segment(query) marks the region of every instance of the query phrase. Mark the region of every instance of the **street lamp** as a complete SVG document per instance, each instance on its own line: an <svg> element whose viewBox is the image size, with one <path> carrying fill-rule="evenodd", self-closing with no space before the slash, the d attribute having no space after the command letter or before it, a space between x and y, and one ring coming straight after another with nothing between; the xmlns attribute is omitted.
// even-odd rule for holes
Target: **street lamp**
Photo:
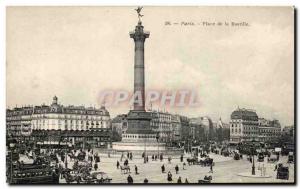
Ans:
<svg viewBox="0 0 300 189"><path fill-rule="evenodd" d="M254 144L255 140L253 138L252 143L252 149L251 147L252 151L252 175L255 175L255 164L254 153L255 147L254 149Z"/></svg>
<svg viewBox="0 0 300 189"><path fill-rule="evenodd" d="M159 131L156 136L157 143L158 153L158 158L159 156Z"/></svg>
<svg viewBox="0 0 300 189"><path fill-rule="evenodd" d="M147 163L147 156L146 147L147 143L146 145L147 140L146 142L147 138L146 140L146 135L143 135L144 139L144 143L145 141L144 146L144 163Z"/></svg>
<svg viewBox="0 0 300 189"><path fill-rule="evenodd" d="M12 139L9 144L10 156L10 183L14 182L13 181L13 153L15 149L16 145L16 140L14 139Z"/></svg>

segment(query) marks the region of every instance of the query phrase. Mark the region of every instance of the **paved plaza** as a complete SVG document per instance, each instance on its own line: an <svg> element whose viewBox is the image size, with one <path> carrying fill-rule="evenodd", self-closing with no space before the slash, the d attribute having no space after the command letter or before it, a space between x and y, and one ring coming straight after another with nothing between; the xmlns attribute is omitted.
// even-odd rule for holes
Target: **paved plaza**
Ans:
<svg viewBox="0 0 300 189"><path fill-rule="evenodd" d="M199 165L188 165L186 161L187 155L185 155L184 162L186 162L185 170L183 170L183 164L178 157L173 157L171 163L168 163L167 157L162 161L152 161L151 156L149 156L149 162L145 164L144 161L140 155L133 156L133 160L129 160L129 165L131 169L131 173L127 174L121 173L121 170L116 167L117 160L120 160L120 155L111 155L109 159L107 154L100 154L102 162L98 163L99 167L98 171L102 171L108 174L109 177L112 178L112 183L127 183L127 178L129 174L132 176L134 183L142 183L146 177L150 183L176 183L179 175L184 183L187 177L189 183L198 183L198 180L204 178L204 176L212 176L212 183L279 183L294 182L294 164L287 164L287 156L280 157L280 162L284 163L285 166L289 166L289 180L276 179L275 163L268 163L266 157L264 163L255 162L256 170L256 175L261 175L261 172L258 168L263 166L266 167L266 175L270 178L261 178L256 176L256 178L245 176L240 176L237 174L251 175L251 170L252 164L244 158L240 160L235 160L231 157L224 157L220 155L210 154L209 156L214 159L215 165L213 168L213 173L209 173L211 167L203 167ZM167 174L169 170L173 176L173 182L167 182ZM165 173L161 173L161 167L164 163L166 169ZM139 174L135 175L134 166L137 165ZM177 164L179 167L179 172L177 175L174 168ZM70 161L68 167L71 167L74 162ZM59 182L64 183L64 178ZM123 162L119 162L122 166Z"/></svg>

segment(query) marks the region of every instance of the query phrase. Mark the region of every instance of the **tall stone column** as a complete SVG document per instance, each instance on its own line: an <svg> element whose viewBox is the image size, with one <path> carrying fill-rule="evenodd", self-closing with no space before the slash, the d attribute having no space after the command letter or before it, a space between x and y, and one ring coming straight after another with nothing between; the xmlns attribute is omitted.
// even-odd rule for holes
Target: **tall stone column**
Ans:
<svg viewBox="0 0 300 189"><path fill-rule="evenodd" d="M134 67L134 94L136 98L135 97L134 107L134 111L145 111L145 85L144 64L144 47L145 39L149 37L150 33L148 32L144 32L143 28L142 23L143 22L139 21L137 27L136 25L135 31L130 33L130 37L134 39L135 45Z"/></svg>

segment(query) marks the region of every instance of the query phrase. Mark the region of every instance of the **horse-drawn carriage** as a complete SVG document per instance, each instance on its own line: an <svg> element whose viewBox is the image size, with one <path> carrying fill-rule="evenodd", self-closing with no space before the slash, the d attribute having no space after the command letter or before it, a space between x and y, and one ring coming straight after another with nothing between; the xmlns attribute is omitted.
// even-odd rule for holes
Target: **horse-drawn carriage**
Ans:
<svg viewBox="0 0 300 189"><path fill-rule="evenodd" d="M200 180L198 180L198 183L211 183L212 177L213 176L205 176L204 179Z"/></svg>
<svg viewBox="0 0 300 189"><path fill-rule="evenodd" d="M235 152L234 155L234 160L240 160L240 154Z"/></svg>
<svg viewBox="0 0 300 189"><path fill-rule="evenodd" d="M12 167L9 173L10 174L10 178L9 183L12 184L50 184L57 183L59 182L59 178L58 173L55 172L53 168L49 166L49 163L43 161L39 159L39 160L32 163L17 162L12 164Z"/></svg>
<svg viewBox="0 0 300 189"><path fill-rule="evenodd" d="M25 170L18 170L14 171L12 176L11 183L12 184L54 184L59 182L59 176L55 172L50 169L27 169Z"/></svg>
<svg viewBox="0 0 300 189"><path fill-rule="evenodd" d="M121 173L125 174L130 173L130 166L126 165L122 165L124 166L120 166Z"/></svg>
<svg viewBox="0 0 300 189"><path fill-rule="evenodd" d="M91 173L91 176L94 183L110 183L112 179L108 177L108 175L104 172L97 171L99 172L95 172Z"/></svg>
<svg viewBox="0 0 300 189"><path fill-rule="evenodd" d="M279 164L277 170L277 174L276 178L279 179L284 179L288 180L289 178L289 168L287 167L285 167L281 164Z"/></svg>
<svg viewBox="0 0 300 189"><path fill-rule="evenodd" d="M260 153L259 152L257 161L260 162L264 162L264 154L262 153Z"/></svg>
<svg viewBox="0 0 300 189"><path fill-rule="evenodd" d="M213 159L208 157L204 158L199 158L199 159L196 157L192 157L194 158L187 158L187 161L189 165L196 165L207 166L211 166L213 163Z"/></svg>
<svg viewBox="0 0 300 189"><path fill-rule="evenodd" d="M289 152L288 159L287 163L294 163L294 156L293 152Z"/></svg>
<svg viewBox="0 0 300 189"><path fill-rule="evenodd" d="M79 184L79 183L90 184L95 184L110 183L112 179L108 177L108 176L106 173L98 171L92 172L88 169L90 168L83 169L85 168L81 168L80 170L76 172L69 169L70 170L66 170L63 172L63 176L68 184L71 183L75 182Z"/></svg>

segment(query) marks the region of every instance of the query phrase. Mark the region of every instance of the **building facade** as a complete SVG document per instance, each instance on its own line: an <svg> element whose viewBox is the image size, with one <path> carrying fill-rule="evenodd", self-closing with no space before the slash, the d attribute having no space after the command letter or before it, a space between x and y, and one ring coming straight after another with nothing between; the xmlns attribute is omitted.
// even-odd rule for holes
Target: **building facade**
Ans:
<svg viewBox="0 0 300 189"><path fill-rule="evenodd" d="M247 141L258 140L259 132L258 121L258 117L255 111L253 110L245 109L241 109L239 108L234 111L233 111L231 115L230 126L230 142L237 143Z"/></svg>
<svg viewBox="0 0 300 189"><path fill-rule="evenodd" d="M258 122L259 128L258 140L261 142L269 142L273 141L278 140L281 134L281 126L278 120L268 120L264 118L259 118Z"/></svg>
<svg viewBox="0 0 300 189"><path fill-rule="evenodd" d="M207 137L206 136L205 128L202 124L200 121L200 123L195 119L190 119L189 125L190 127L190 137L192 140L194 145L195 144L199 144L199 142L205 141Z"/></svg>
<svg viewBox="0 0 300 189"><path fill-rule="evenodd" d="M223 122L221 118L220 118L218 122L216 124L216 140L220 142L229 141L230 139L230 125L226 123Z"/></svg>
<svg viewBox="0 0 300 189"><path fill-rule="evenodd" d="M6 112L6 129L7 135L9 135L16 138L25 137L30 135L32 131L31 124L31 119L33 111L33 107L29 106L24 106L26 107L22 107L18 108L18 107L11 109L7 109Z"/></svg>
<svg viewBox="0 0 300 189"><path fill-rule="evenodd" d="M112 119L111 126L112 124L112 129L113 141L120 141L122 137L122 134L126 133L127 127L128 127L127 114L120 114L122 115L117 115L116 117Z"/></svg>
<svg viewBox="0 0 300 189"><path fill-rule="evenodd" d="M150 122L150 126L152 130L156 133L158 133L160 143L161 142L163 142L168 144L172 142L173 140L173 135L174 137L173 131L172 118L172 114L165 112L155 111L151 111L151 116L152 118Z"/></svg>
<svg viewBox="0 0 300 189"><path fill-rule="evenodd" d="M180 116L175 114L173 114L171 115L172 131L172 142L174 146L178 146L178 145L182 138L182 129L180 120Z"/></svg>
<svg viewBox="0 0 300 189"><path fill-rule="evenodd" d="M17 113L9 113L7 116L7 124L8 130L16 130L12 122L17 118L22 120L19 125L23 128L21 133L29 135L40 144L47 145L63 144L63 141L67 141L71 143L75 146L85 147L86 146L102 147L107 146L110 141L111 133L111 122L109 113L103 106L99 109L92 107L86 108L83 106L65 106L58 104L58 99L55 95L51 105L44 105L27 108L22 108L22 117L14 116L14 114L20 114L18 109ZM8 112L14 112L14 110L8 110ZM31 129L24 129L29 128Z"/></svg>

